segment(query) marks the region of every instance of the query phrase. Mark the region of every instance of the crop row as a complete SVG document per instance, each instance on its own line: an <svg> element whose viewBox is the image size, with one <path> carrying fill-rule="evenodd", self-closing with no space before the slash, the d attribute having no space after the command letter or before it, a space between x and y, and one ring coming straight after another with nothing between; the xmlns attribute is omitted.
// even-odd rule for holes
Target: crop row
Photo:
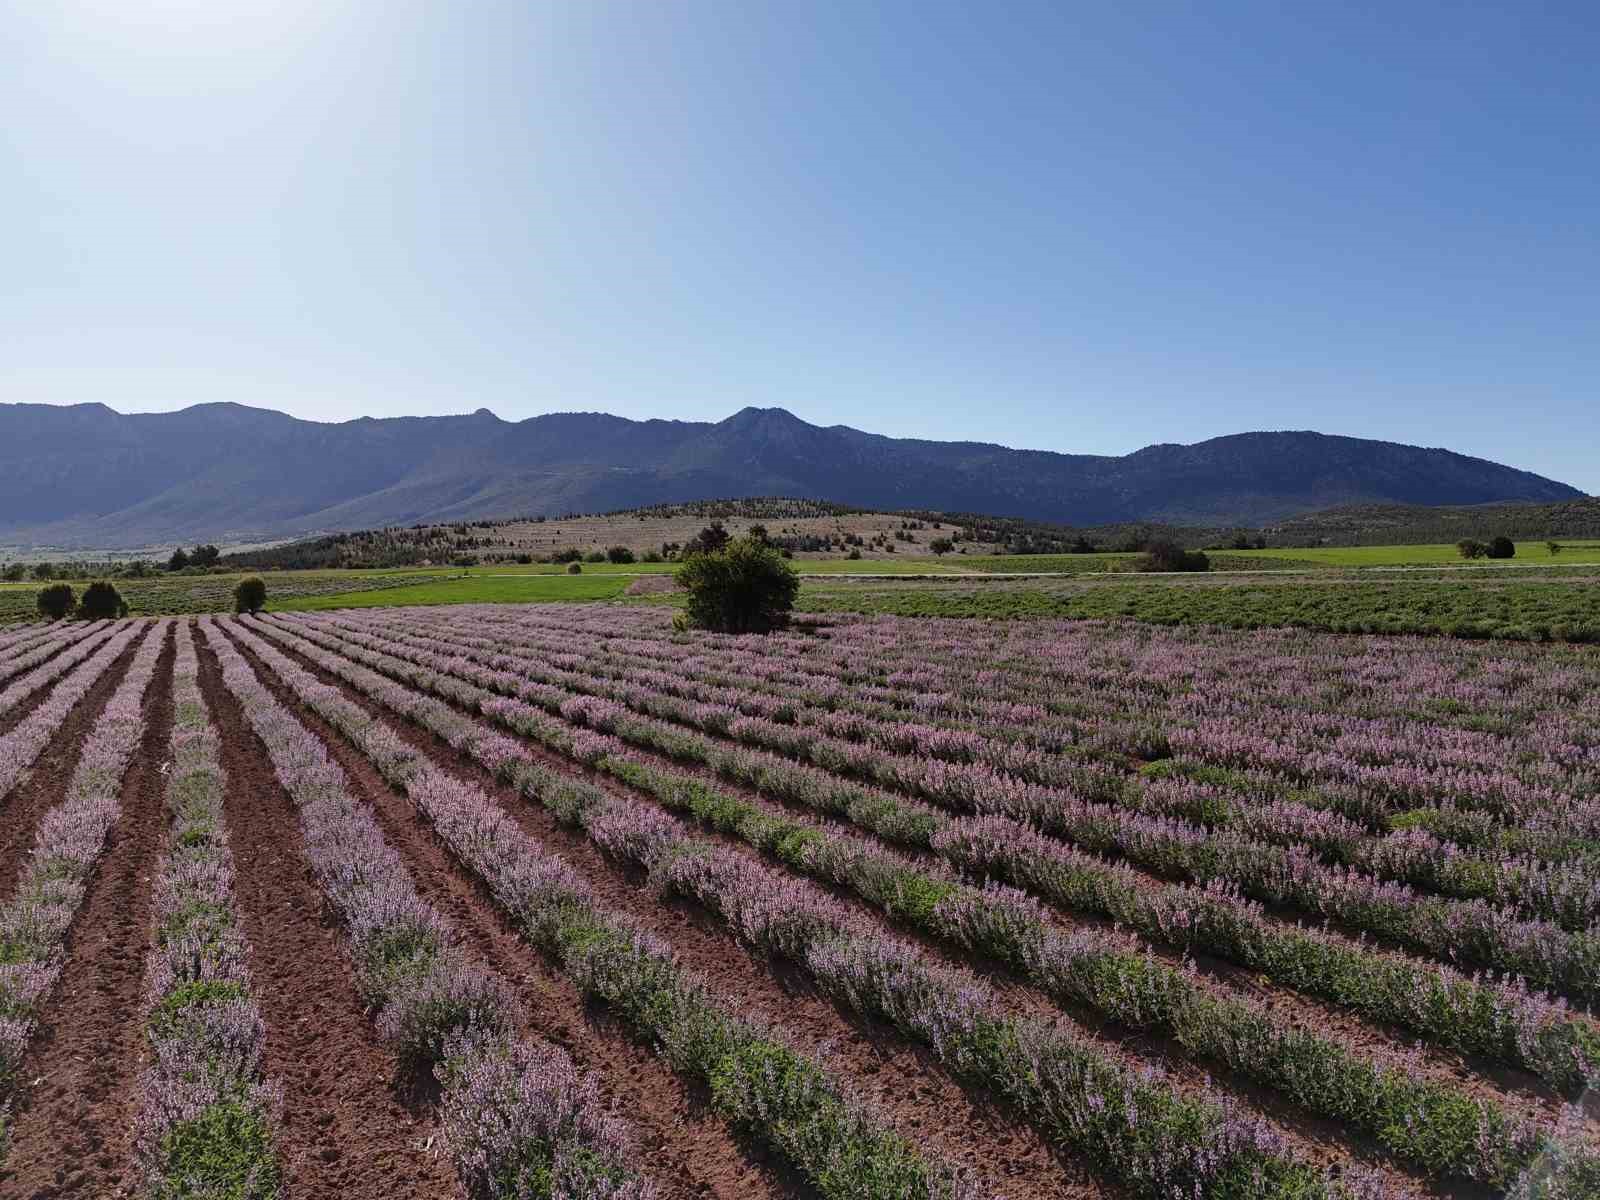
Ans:
<svg viewBox="0 0 1600 1200"><path fill-rule="evenodd" d="M118 630L116 625L102 623L59 653L62 643L53 643L50 649L55 656L35 666L19 678L14 678L0 694L0 714L9 713L29 695L60 676L82 661ZM64 642L73 643L73 639L63 639Z"/></svg>
<svg viewBox="0 0 1600 1200"><path fill-rule="evenodd" d="M1283 769L1290 778L1330 784L1342 772L1402 801L1453 793L1463 777L1486 804L1514 802L1519 784L1582 794L1570 772L1600 765L1600 729L1592 706L1600 682L1588 653L1483 651L1434 643L1172 633L1114 627L1059 626L1018 635L1012 627L864 622L831 626L827 638L683 640L597 610L534 613L479 610L480 626L551 630L569 638L568 653L595 643L681 671L685 664L731 670L740 680L765 679L811 704L831 690L851 708L863 699L907 710L928 721L977 714L982 733L1049 751L1098 750L1151 757L1183 750ZM1536 789L1525 798L1543 808L1549 795Z"/></svg>
<svg viewBox="0 0 1600 1200"><path fill-rule="evenodd" d="M619 857L642 862L661 885L683 891L722 915L741 939L797 962L842 1002L926 1042L954 1075L1014 1101L1050 1139L1087 1155L1101 1170L1138 1188L1177 1185L1163 1170L1190 1170L1207 1143L1280 1160L1268 1176L1294 1177L1314 1193L1327 1186L1304 1175L1265 1126L1251 1132L1235 1112L1147 1073L1137 1074L1063 1026L1007 1014L972 976L930 964L913 946L887 938L816 889L714 843L692 839L658 809L546 771L491 731L441 704L274 629L372 697L432 729ZM1259 1070L1312 1104L1354 1108L1389 1103L1391 1117L1413 1128L1408 1140L1391 1132L1390 1147L1427 1170L1513 1174L1540 1139L1496 1110L1352 1060L1319 1038L1299 1038L1256 1013L1247 1029L1201 1029L1236 1010L1203 997L1182 975L1128 950L1110 934L1059 934L1018 894L959 887L857 843L763 813L733 814L728 800L690 779L650 770L579 732L580 756L699 815L718 809L727 822L712 821L820 878L850 887L864 899L961 948L1017 964L1047 989L1149 1027L1175 1018L1214 1055L1251 1074ZM308 688L307 701L349 710L352 724L363 720L355 706ZM1228 1168L1205 1185L1228 1192ZM1140 1156L1157 1153L1165 1168ZM1475 1150L1460 1135L1482 1139Z"/></svg>
<svg viewBox="0 0 1600 1200"><path fill-rule="evenodd" d="M681 698L685 688L665 672L640 673L613 666L588 673L546 667L560 648L542 640L519 646L473 637L442 621L447 638L398 622L385 628L389 635L426 648L436 648L552 686L601 696L632 708L953 807L1025 817L1083 843L1082 830L1104 827L1107 804L1162 819L1157 846L1141 838L1142 865L1202 882L1222 876L1271 903L1317 903L1318 910L1356 925L1351 904L1329 906L1312 885L1288 888L1280 877L1318 868L1305 864L1301 846L1312 849L1326 866L1357 873L1355 885L1402 882L1483 903L1429 914L1459 934L1464 923L1505 921L1482 907L1509 908L1512 919L1553 922L1569 932L1582 933L1600 916L1600 862L1591 860L1551 866L1525 854L1491 858L1467 853L1420 829L1375 838L1339 813L1282 798L1249 804L1229 789L1179 775L1145 781L1094 768L1068 766L1054 773L1105 802L1086 807L1074 789L1022 782L985 764L897 754L881 747L938 741L920 727L875 723L859 743L824 735L821 726L746 716L725 698ZM1439 932L1418 934L1415 909L1426 898L1390 894L1376 930L1437 953ZM1092 847L1128 853L1119 830ZM1518 931L1528 941L1546 941L1548 931L1535 928ZM1235 872L1201 856L1229 853ZM1238 877L1239 863L1252 863L1254 876Z"/></svg>
<svg viewBox="0 0 1600 1200"><path fill-rule="evenodd" d="M1542 1142L1536 1131L1453 1086L1418 1079L1403 1055L1386 1064L1275 1017L1263 1005L1211 994L1188 975L1142 954L1123 937L1085 928L1065 935L1047 922L1035 903L1009 889L966 887L877 850L868 843L787 818L720 792L687 775L656 768L625 755L619 742L578 735L524 708L513 724L548 748L578 758L825 883L846 887L871 905L958 949L1010 965L1050 995L1095 1009L1128 1028L1162 1031L1198 1056L1277 1088L1313 1112L1352 1123L1400 1157L1425 1170L1507 1182L1528 1164ZM694 843L661 822L646 805L596 795L603 814L592 821L611 852L639 858L660 877L688 860L760 892L785 888L779 877L761 877L739 857L709 843ZM354 686L473 751L482 742L501 775L536 797L554 785L526 754L514 754L481 726L475 733L448 707L410 692L280 629L266 627L267 634L310 656ZM840 916L814 894L788 895L790 911L809 910L817 928L840 925ZM338 708L339 700L313 700Z"/></svg>
<svg viewBox="0 0 1600 1200"><path fill-rule="evenodd" d="M47 661L64 646L103 630L104 622L90 625L60 625L53 627L41 637L18 648L16 652L0 660L0 680L8 680L32 669Z"/></svg>
<svg viewBox="0 0 1600 1200"><path fill-rule="evenodd" d="M69 661L55 660L48 665L67 675L43 699L40 703L6 734L0 736L0 800L7 796L58 730L68 715L136 638L146 629L141 623L129 623L81 647L82 653Z"/></svg>
<svg viewBox="0 0 1600 1200"><path fill-rule="evenodd" d="M266 1029L251 989L247 946L234 897L235 875L223 817L223 799L227 783L218 758L218 739L199 688L197 659L189 623L178 622L171 688L174 711L165 799L170 819L170 849L157 869L154 887L155 929L146 969L143 1017L154 1060L141 1077L136 1143L145 1187L152 1196L228 1196L246 1200L275 1198L283 1181L275 1142L282 1096L264 1076L261 1058Z"/></svg>
<svg viewBox="0 0 1600 1200"><path fill-rule="evenodd" d="M529 1044L516 1034L524 1018L505 981L467 956L444 917L419 897L405 865L387 844L371 811L351 794L347 781L318 738L272 696L231 643L208 621L202 627L221 665L224 683L265 748L280 781L298 808L307 851L316 878L343 920L360 988L377 1013L377 1026L412 1072L433 1071L442 1086L440 1106L450 1152L467 1192L476 1197L522 1196L537 1188L553 1195L648 1200L655 1188L641 1173L626 1126L601 1103L593 1080L579 1077L565 1054L554 1046Z"/></svg>
<svg viewBox="0 0 1600 1200"><path fill-rule="evenodd" d="M1190 753L1193 764L1241 768L1255 787L1302 799L1382 831L1399 815L1415 823L1443 803L1438 833L1448 832L1459 814L1539 823L1547 838L1522 828L1514 842L1570 842L1572 829L1600 830L1600 809L1583 777L1600 771L1600 724L1593 715L1600 678L1569 666L1458 662L1431 647L1408 672L1373 666L1350 652L1348 642L1298 647L1278 656L1241 653L1237 644L1150 645L1151 639L1073 631L1073 658L1058 671L1050 643L1018 653L1006 644L974 663L971 643L994 635L963 626L960 640L896 622L892 640L874 637L878 625L838 627L818 651L819 639L685 643L602 615L511 615L475 610L446 622L456 627L555 636L548 665L583 671L615 652L660 668L664 680L713 679L744 715L816 722L844 736L864 733L860 718L874 719L883 748L987 764L1007 774L1050 784L1076 775L1059 755L1158 758ZM956 715L981 717L981 724L948 726ZM1172 653L1191 654L1195 661L1170 663Z"/></svg>
<svg viewBox="0 0 1600 1200"><path fill-rule="evenodd" d="M67 932L85 894L91 872L105 846L107 835L119 816L121 779L143 735L142 697L152 679L168 630L159 626L144 639L128 671L86 739L62 801L41 817L30 856L13 897L0 908L0 1115L15 1088L17 1068L27 1048L41 1004L53 988L61 970ZM129 627L117 640L130 639L147 629ZM4 1147L3 1114L0 1117L0 1153Z"/></svg>
<svg viewBox="0 0 1600 1200"><path fill-rule="evenodd" d="M450 849L485 882L528 940L554 957L583 992L607 1005L657 1049L677 1072L710 1089L714 1106L735 1128L773 1148L828 1198L882 1193L912 1197L976 1197L969 1182L921 1155L915 1147L854 1102L817 1060L792 1050L781 1037L741 1020L699 980L676 965L670 947L603 909L561 858L547 854L480 793L419 761L396 735L369 719L239 626L231 627L243 644L265 660L304 702L357 743L407 795Z"/></svg>
<svg viewBox="0 0 1600 1200"><path fill-rule="evenodd" d="M1583 1088L1600 1072L1600 1042L1586 1024L1517 984L1471 979L1452 970L1398 960L1334 937L1267 921L1255 906L1216 888L1152 887L1123 868L1108 865L1001 817L952 820L934 811L878 794L779 758L721 747L697 734L619 712L602 714L587 702L537 689L523 692L547 711L603 720L605 730L634 745L707 766L725 778L850 821L891 839L934 850L956 866L1005 879L1074 910L1112 918L1159 942L1222 955L1297 989L1352 1007L1366 1016L1416 1030L1437 1043L1532 1068L1560 1088ZM537 733L540 723L529 719L528 707L454 675L465 667L459 660L418 663L335 636L328 621L299 619L291 627L323 647L471 707L519 732Z"/></svg>

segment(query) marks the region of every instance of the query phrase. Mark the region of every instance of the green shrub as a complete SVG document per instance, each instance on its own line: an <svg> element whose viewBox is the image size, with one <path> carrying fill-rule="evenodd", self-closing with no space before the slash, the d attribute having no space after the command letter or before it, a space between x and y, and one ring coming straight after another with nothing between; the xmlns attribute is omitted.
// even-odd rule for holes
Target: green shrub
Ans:
<svg viewBox="0 0 1600 1200"><path fill-rule="evenodd" d="M551 558L551 563L571 563L580 561L582 554L576 547L567 547L553 554Z"/></svg>
<svg viewBox="0 0 1600 1200"><path fill-rule="evenodd" d="M1475 539L1468 538L1460 540L1457 544L1457 550L1461 557L1469 560L1484 557L1488 551L1488 547L1483 543Z"/></svg>
<svg viewBox="0 0 1600 1200"><path fill-rule="evenodd" d="M53 620L63 619L72 609L75 598L74 589L69 584L61 583L45 587L38 593L36 602L39 612Z"/></svg>
<svg viewBox="0 0 1600 1200"><path fill-rule="evenodd" d="M1136 570L1148 572L1201 572L1209 570L1210 561L1203 551L1187 551L1178 543L1168 540L1156 540L1147 544L1143 555L1136 564Z"/></svg>
<svg viewBox="0 0 1600 1200"><path fill-rule="evenodd" d="M775 549L754 539L739 537L718 550L691 553L677 574L678 583L689 592L687 611L691 623L697 627L735 633L764 632L786 625L800 587L798 577Z"/></svg>
<svg viewBox="0 0 1600 1200"><path fill-rule="evenodd" d="M607 549L605 556L608 561L614 564L632 564L636 559L632 551L627 546L616 545Z"/></svg>
<svg viewBox="0 0 1600 1200"><path fill-rule="evenodd" d="M607 561L606 553L598 550L588 552L584 555L582 561L589 563L603 563Z"/></svg>
<svg viewBox="0 0 1600 1200"><path fill-rule="evenodd" d="M1485 551L1486 557L1493 559L1509 559L1515 557L1515 543L1508 537L1502 535L1492 538Z"/></svg>
<svg viewBox="0 0 1600 1200"><path fill-rule="evenodd" d="M566 569L566 573L570 575L577 575L582 573L582 564L578 561L574 560L568 562Z"/></svg>
<svg viewBox="0 0 1600 1200"><path fill-rule="evenodd" d="M179 546L169 558L167 566L170 571L181 571L189 566L189 556L183 548Z"/></svg>
<svg viewBox="0 0 1600 1200"><path fill-rule="evenodd" d="M235 612L242 613L255 613L261 611L266 605L266 588L263 580L256 576L249 576L239 581L233 592Z"/></svg>

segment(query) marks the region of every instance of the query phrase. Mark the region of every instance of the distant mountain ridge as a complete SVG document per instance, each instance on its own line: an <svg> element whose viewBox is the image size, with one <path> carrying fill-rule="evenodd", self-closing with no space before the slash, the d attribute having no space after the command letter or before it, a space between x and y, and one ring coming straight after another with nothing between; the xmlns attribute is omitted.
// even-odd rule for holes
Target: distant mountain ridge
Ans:
<svg viewBox="0 0 1600 1200"><path fill-rule="evenodd" d="M979 512L1089 525L1145 520L1194 525L1258 525L1333 506L1367 504L1429 505L1577 499L1583 493L1558 481L1450 451L1307 432L1253 432L1188 445L1155 444L1125 456L1061 454L978 443L892 438L842 426L814 427L782 409L747 408L720 422L636 421L598 413L555 413L510 423L483 409L466 416L366 418L332 425L306 421L273 411L218 402L162 414L120 414L103 405L0 404L0 542L115 549L192 540L262 540L400 524L608 510L718 496L785 495L820 498L872 508Z"/></svg>

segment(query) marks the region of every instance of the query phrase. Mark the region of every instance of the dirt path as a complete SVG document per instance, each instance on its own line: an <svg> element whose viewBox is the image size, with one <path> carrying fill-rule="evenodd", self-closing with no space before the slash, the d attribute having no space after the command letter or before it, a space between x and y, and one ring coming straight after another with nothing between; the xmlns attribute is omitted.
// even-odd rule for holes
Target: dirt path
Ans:
<svg viewBox="0 0 1600 1200"><path fill-rule="evenodd" d="M132 1195L136 1186L131 1143L138 1107L138 1077L146 1047L138 1017L145 962L152 930L152 882L165 837L163 771L172 727L171 673L174 654L168 630L145 635L167 638L144 701L145 728L141 744L124 779L120 795L121 813L69 934L68 957L53 999L46 1007L22 1071L23 1079L36 1080L14 1125L7 1195L94 1199Z"/></svg>
<svg viewBox="0 0 1600 1200"><path fill-rule="evenodd" d="M360 998L335 925L306 863L297 810L278 782L264 750L223 684L215 654L197 637L202 692L221 740L221 764L227 776L225 816L236 872L236 899L249 946L253 988L267 1029L263 1065L268 1079L281 1085L285 1099L280 1145L288 1195L307 1198L338 1197L342 1200L437 1200L462 1194L451 1169L433 1148L437 1130L429 1112L402 1096L396 1059L380 1042Z"/></svg>

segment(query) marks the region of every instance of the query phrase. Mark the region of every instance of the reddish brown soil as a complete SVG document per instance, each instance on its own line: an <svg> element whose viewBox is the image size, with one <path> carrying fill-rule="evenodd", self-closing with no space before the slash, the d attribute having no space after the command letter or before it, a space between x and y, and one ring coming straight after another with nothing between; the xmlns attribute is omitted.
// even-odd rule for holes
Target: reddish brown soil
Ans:
<svg viewBox="0 0 1600 1200"><path fill-rule="evenodd" d="M44 813L63 799L67 786L81 756L82 743L126 673L142 637L127 648L71 710L46 747L8 797L0 798L0 897L11 897L31 851L37 823ZM16 719L0 727L0 733L7 732L42 701L46 693L42 688L12 715Z"/></svg>
<svg viewBox="0 0 1600 1200"><path fill-rule="evenodd" d="M142 743L122 783L120 817L108 836L108 848L90 884L70 934L67 960L52 1001L46 1007L21 1074L34 1083L16 1120L8 1163L7 1194L33 1198L100 1198L132 1195L137 1185L132 1160L132 1136L138 1108L138 1076L145 1046L138 1018L145 960L152 929L152 877L164 840L163 772L172 721L170 683L173 652L168 633L146 635L168 637L143 703L146 722Z"/></svg>
<svg viewBox="0 0 1600 1200"><path fill-rule="evenodd" d="M381 1044L361 1001L340 936L307 865L297 810L277 781L267 755L224 685L214 653L197 637L202 693L221 738L229 843L236 865L236 897L249 946L253 988L267 1029L263 1064L268 1078L281 1085L286 1099L279 1145L289 1195L357 1200L433 1200L462 1194L449 1165L433 1149L438 1132L425 1106L412 1096L394 1055Z"/></svg>
<svg viewBox="0 0 1600 1200"><path fill-rule="evenodd" d="M974 1098L947 1077L932 1055L884 1025L862 1022L836 1008L798 970L782 963L759 964L737 947L719 921L697 905L658 899L638 877L606 859L582 833L561 828L551 816L500 784L434 736L370 702L308 660L291 654L300 664L386 723L445 770L482 788L538 843L562 856L587 879L603 907L626 914L673 946L681 963L702 975L742 1016L783 1029L797 1047L827 1054L834 1072L907 1136L932 1152L970 1167L1011 1198L1105 1195L1080 1162L1059 1159L1034 1130ZM490 904L434 839L401 832L405 825L415 829L418 818L410 803L390 790L374 769L330 726L299 705L285 687L246 650L264 680L324 739L361 791L383 815L385 832L408 861L418 861L423 843L445 862L444 873L466 888L476 905Z"/></svg>

